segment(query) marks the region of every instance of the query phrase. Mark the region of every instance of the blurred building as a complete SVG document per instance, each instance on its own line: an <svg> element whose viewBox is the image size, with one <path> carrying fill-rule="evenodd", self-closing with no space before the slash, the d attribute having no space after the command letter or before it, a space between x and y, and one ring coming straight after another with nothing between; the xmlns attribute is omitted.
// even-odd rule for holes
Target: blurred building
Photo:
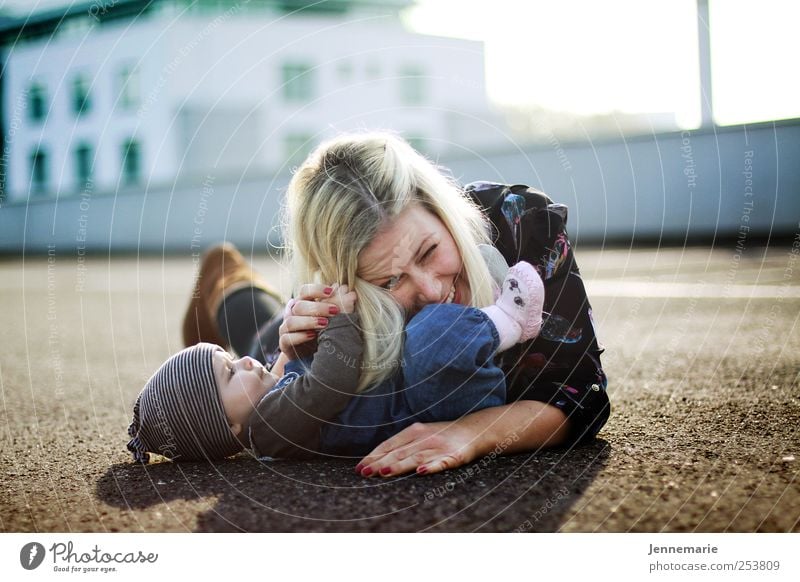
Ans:
<svg viewBox="0 0 800 582"><path fill-rule="evenodd" d="M177 184L200 184L210 174L218 184L287 172L321 139L342 130L379 127L399 131L412 143L435 158L457 149L484 149L498 133L485 131L491 115L485 93L483 47L479 42L419 35L405 30L397 14L409 0L330 0L323 2L248 0L98 0L35 14L29 18L0 20L4 67L2 77L3 169L5 202L75 196L90 188L93 194L167 189Z"/></svg>

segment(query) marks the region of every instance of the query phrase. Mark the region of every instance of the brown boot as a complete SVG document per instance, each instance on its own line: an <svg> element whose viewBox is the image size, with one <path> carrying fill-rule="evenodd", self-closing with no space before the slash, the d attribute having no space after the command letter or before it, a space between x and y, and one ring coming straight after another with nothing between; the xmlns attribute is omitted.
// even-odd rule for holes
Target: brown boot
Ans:
<svg viewBox="0 0 800 582"><path fill-rule="evenodd" d="M238 290L251 287L260 288L283 304L282 299L277 291L268 285L255 274L246 260L233 244L227 242L209 248L204 254L194 289L183 322L183 340L186 347L202 342L214 343L227 349L229 346L217 328L217 314L224 298Z"/></svg>

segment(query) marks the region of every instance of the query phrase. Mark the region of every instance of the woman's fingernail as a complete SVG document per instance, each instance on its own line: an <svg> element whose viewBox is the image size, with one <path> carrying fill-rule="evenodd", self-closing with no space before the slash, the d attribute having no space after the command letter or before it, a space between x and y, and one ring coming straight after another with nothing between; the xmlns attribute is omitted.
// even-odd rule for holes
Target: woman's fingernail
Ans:
<svg viewBox="0 0 800 582"><path fill-rule="evenodd" d="M366 467L361 471L362 476L366 477L370 476L373 472L373 469L370 467Z"/></svg>
<svg viewBox="0 0 800 582"><path fill-rule="evenodd" d="M419 466L417 469L417 473L419 474L423 474L427 472L427 467L423 466Z"/></svg>
<svg viewBox="0 0 800 582"><path fill-rule="evenodd" d="M387 475L392 472L390 467L384 467L380 469L380 474L383 475Z"/></svg>
<svg viewBox="0 0 800 582"><path fill-rule="evenodd" d="M325 288L324 289L324 294L329 295L333 292L333 288L331 287L327 287Z"/></svg>
<svg viewBox="0 0 800 582"><path fill-rule="evenodd" d="M357 473L361 473L361 472L364 467L364 465L360 463L355 467L355 472Z"/></svg>
<svg viewBox="0 0 800 582"><path fill-rule="evenodd" d="M307 337L312 339L317 337L316 332L312 331L307 331Z"/></svg>
<svg viewBox="0 0 800 582"><path fill-rule="evenodd" d="M328 325L328 321L327 318L319 317L318 319L317 317L317 322L318 326L323 327L327 326Z"/></svg>
<svg viewBox="0 0 800 582"><path fill-rule="evenodd" d="M339 313L339 308L336 306L330 306L329 309L329 314L331 315L335 315Z"/></svg>

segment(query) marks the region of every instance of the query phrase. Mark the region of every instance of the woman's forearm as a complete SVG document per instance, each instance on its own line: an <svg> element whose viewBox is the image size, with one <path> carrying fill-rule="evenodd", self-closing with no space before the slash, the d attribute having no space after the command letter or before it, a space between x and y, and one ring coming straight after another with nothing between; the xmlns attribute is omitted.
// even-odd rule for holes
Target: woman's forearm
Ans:
<svg viewBox="0 0 800 582"><path fill-rule="evenodd" d="M433 473L460 466L491 454L497 455L534 450L563 443L568 438L569 428L566 416L559 409L541 402L523 400L502 406L486 408L453 421L413 424L379 445L357 465L356 469L363 476L379 475L385 477L416 471L420 473Z"/></svg>
<svg viewBox="0 0 800 582"><path fill-rule="evenodd" d="M487 408L468 415L456 421L476 434L475 445L475 459L492 453L499 454L509 454L534 450L539 448L553 446L563 443L569 435L569 422L565 414L557 408L539 401L521 400L503 406Z"/></svg>

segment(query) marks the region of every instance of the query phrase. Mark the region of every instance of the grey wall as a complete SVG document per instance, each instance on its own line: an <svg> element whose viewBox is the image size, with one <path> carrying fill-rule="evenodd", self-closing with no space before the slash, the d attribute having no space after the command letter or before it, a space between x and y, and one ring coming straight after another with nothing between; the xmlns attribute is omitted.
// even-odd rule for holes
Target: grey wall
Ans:
<svg viewBox="0 0 800 582"><path fill-rule="evenodd" d="M687 237L710 239L721 236L736 236L741 227L751 228L747 236L772 236L796 233L800 219L800 121L658 135L622 140L563 145L553 138L551 146L441 160L463 182L481 179L535 185L570 207L570 230L574 239L588 241L669 239L673 243ZM88 194L0 207L0 252L11 254L47 252L50 244L59 252L106 252L110 251L193 252L225 238L245 248L263 249L268 238L277 243L280 201L289 175L234 183L207 176L194 186L110 195Z"/></svg>
<svg viewBox="0 0 800 582"><path fill-rule="evenodd" d="M570 207L570 230L573 236L591 240L665 237L680 240L685 236L704 238L735 235L742 224L762 235L797 232L800 219L800 121L736 127L705 131L663 134L624 140L568 145L552 140L549 148L449 162L455 174L462 182L480 179L535 185Z"/></svg>

